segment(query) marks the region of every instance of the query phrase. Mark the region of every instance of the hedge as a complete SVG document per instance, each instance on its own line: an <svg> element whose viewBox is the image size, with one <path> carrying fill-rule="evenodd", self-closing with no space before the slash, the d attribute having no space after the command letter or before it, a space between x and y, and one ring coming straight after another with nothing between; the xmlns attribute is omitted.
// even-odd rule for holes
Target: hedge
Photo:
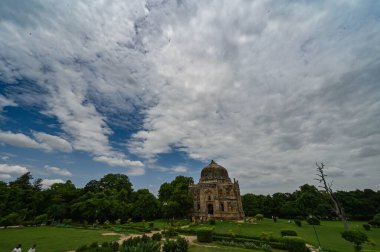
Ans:
<svg viewBox="0 0 380 252"><path fill-rule="evenodd" d="M213 228L204 227L202 228L197 229L197 240L200 242L207 242L205 243L212 242L213 240Z"/></svg>
<svg viewBox="0 0 380 252"><path fill-rule="evenodd" d="M289 236L285 236L284 235L283 240L284 245L289 252L309 252L310 250L306 247L306 243L303 239L299 237Z"/></svg>

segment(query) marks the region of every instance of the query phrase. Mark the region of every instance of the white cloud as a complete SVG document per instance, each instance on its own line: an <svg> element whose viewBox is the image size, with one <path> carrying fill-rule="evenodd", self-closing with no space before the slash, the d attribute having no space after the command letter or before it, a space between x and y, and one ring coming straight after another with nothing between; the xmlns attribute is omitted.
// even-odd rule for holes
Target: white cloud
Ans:
<svg viewBox="0 0 380 252"><path fill-rule="evenodd" d="M72 147L70 143L64 139L60 137L44 133L40 132L34 132L33 134L36 139L40 142L45 144L51 148L52 149L64 152L70 152L72 151Z"/></svg>
<svg viewBox="0 0 380 252"><path fill-rule="evenodd" d="M134 168L130 169L125 173L129 176L141 176L145 174L145 170L142 168Z"/></svg>
<svg viewBox="0 0 380 252"><path fill-rule="evenodd" d="M0 164L0 173L6 173L19 174L23 174L28 172L29 171L26 167L18 165Z"/></svg>
<svg viewBox="0 0 380 252"><path fill-rule="evenodd" d="M51 149L45 144L39 143L33 139L26 135L22 133L13 133L9 131L7 132L1 132L0 130L0 141L7 144L19 147L48 150Z"/></svg>
<svg viewBox="0 0 380 252"><path fill-rule="evenodd" d="M22 133L13 133L9 131L5 132L0 131L0 141L7 144L19 147L31 148L36 149L41 149L46 151L50 151L55 150L65 152L71 152L72 148L69 142L64 139L57 136L52 135L40 132L33 132L34 139Z"/></svg>
<svg viewBox="0 0 380 252"><path fill-rule="evenodd" d="M61 179L43 179L41 182L42 188L46 189L51 187L53 184L58 183L65 183L65 181Z"/></svg>
<svg viewBox="0 0 380 252"><path fill-rule="evenodd" d="M131 167L135 167L142 168L144 167L144 164L142 162L138 161L133 161L126 159L122 157L103 156L102 156L101 156L94 157L95 162L96 161L105 163L111 166Z"/></svg>
<svg viewBox="0 0 380 252"><path fill-rule="evenodd" d="M7 98L0 94L0 112L2 112L4 107L11 106L17 106L17 104L12 100Z"/></svg>
<svg viewBox="0 0 380 252"><path fill-rule="evenodd" d="M187 167L179 165L180 166L176 166L171 169L173 172L178 173L186 173L188 171Z"/></svg>
<svg viewBox="0 0 380 252"><path fill-rule="evenodd" d="M380 27L377 15L379 7L371 2L360 4L343 1L318 3L263 1L166 1L162 2L120 1L107 2L94 0L85 4L29 1L16 9L10 4L0 9L0 14L3 18L0 30L0 45L8 50L1 51L0 70L0 78L8 82L23 78L31 79L47 92L38 98L45 104L45 113L55 116L70 139L74 149L90 152L95 160L115 166L141 166L133 173L143 173L142 165L137 161L131 161L121 153L114 150L109 139L113 133L110 125L122 116L122 123L130 125L129 114L145 116L142 123L130 130L140 129L128 142L129 152L153 161L159 154L181 150L192 158L203 161L213 159L229 169L231 176L240 177L242 189L258 192L285 190L293 191L292 186L312 181L315 161L323 162L332 167L344 167L344 173L361 167L379 179L375 170L380 159L375 147L380 140L378 113L380 109L379 73ZM355 188L366 181L347 177L339 186L349 185ZM35 147L33 141L21 140Z"/></svg>
<svg viewBox="0 0 380 252"><path fill-rule="evenodd" d="M50 173L59 175L64 176L72 176L72 173L69 171L68 170L59 168L60 167L45 166L45 169Z"/></svg>
<svg viewBox="0 0 380 252"><path fill-rule="evenodd" d="M2 179L7 180L12 178L13 177L9 174L0 174L0 179Z"/></svg>

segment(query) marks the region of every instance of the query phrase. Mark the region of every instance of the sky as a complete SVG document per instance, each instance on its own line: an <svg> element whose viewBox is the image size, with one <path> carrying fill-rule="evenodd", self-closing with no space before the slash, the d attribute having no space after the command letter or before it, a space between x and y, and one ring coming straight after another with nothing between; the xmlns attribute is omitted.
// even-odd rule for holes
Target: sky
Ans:
<svg viewBox="0 0 380 252"><path fill-rule="evenodd" d="M295 0L265 1L128 0L105 1L101 0L62 1L48 0L1 0L0 5L0 180L8 182L29 171L36 178L42 178L45 189L54 183L70 180L79 187L108 173L120 173L128 175L135 189L147 188L156 194L160 185L180 175L192 177L198 182L201 169L213 160L227 169L231 178L238 179L242 193L267 194L278 192L292 192L305 183L315 184L316 162L323 162L335 190L380 189L380 0L299 1Z"/></svg>

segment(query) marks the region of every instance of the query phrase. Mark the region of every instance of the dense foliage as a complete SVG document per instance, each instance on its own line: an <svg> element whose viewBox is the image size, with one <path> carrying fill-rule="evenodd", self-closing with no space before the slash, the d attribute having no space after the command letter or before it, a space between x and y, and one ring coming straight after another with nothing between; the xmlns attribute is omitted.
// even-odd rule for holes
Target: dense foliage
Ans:
<svg viewBox="0 0 380 252"><path fill-rule="evenodd" d="M41 179L33 180L32 175L28 172L18 178L14 181L7 183L0 181L0 226L6 226L22 224L29 225L56 222L64 222L68 224L72 222L93 223L98 224L109 225L109 223L125 223L132 219L136 221L167 217L168 215L178 217L186 217L189 209L189 203L192 199L187 192L188 183L192 182L192 178L182 177L177 177L173 182L169 184L172 187L168 191L168 198L169 206L164 206L161 204L164 199L163 194L160 198L161 202L147 189L141 189L134 191L131 183L128 177L122 174L108 174L99 180L92 180L86 184L85 188L76 188L74 184L69 180L64 183L57 183L46 189L42 189ZM181 206L182 211L176 211ZM177 203L179 207L173 207Z"/></svg>
<svg viewBox="0 0 380 252"><path fill-rule="evenodd" d="M342 238L343 238L348 241L354 243L355 252L356 251L361 251L362 247L362 244L369 242L368 236L364 233L360 231L356 230L349 230L351 231L346 231L342 232Z"/></svg>
<svg viewBox="0 0 380 252"><path fill-rule="evenodd" d="M13 181L6 183L0 181L0 226L6 226L22 224L29 225L57 222L70 224L72 222L80 222L84 224L101 224L106 226L112 223L120 224L132 220L136 221L160 218L177 218L188 217L193 205L192 198L188 191L188 187L194 180L190 177L178 176L171 182L162 184L159 190L158 198L146 189L133 190L132 184L127 176L122 174L108 174L98 180L92 180L87 183L84 188L78 188L69 180L64 183L57 183L46 189L42 188L41 179L33 179L32 175L28 172ZM241 197L246 216L256 216L256 220L260 220L264 216L269 218L274 217L297 219L305 219L311 215L323 219L332 219L336 217L331 210L329 199L325 193L320 191L316 187L305 184L293 193L277 193L266 196L262 195L246 194ZM366 189L347 192L340 191L336 193L350 219L363 220L371 220L370 224L375 227L380 225L380 208L380 192Z"/></svg>
<svg viewBox="0 0 380 252"><path fill-rule="evenodd" d="M303 239L299 237L290 236L286 236L284 237L283 238L283 242L285 245L285 246L289 252L309 252L310 250L306 247L306 243Z"/></svg>
<svg viewBox="0 0 380 252"><path fill-rule="evenodd" d="M199 228L196 233L197 235L197 239L199 242L203 242L208 243L213 241L213 228L203 227L204 228Z"/></svg>
<svg viewBox="0 0 380 252"><path fill-rule="evenodd" d="M266 217L276 216L282 218L296 219L299 218L305 219L310 215L325 219L334 219L337 217L331 209L330 199L325 192L319 190L314 186L305 184L293 193L276 193L272 195L257 195L249 193L242 196L242 202L244 211L247 216L254 216L258 214L262 214ZM371 220L376 213L380 213L380 191L376 192L370 189L364 189L363 191L359 190L345 192L341 191L336 192L337 197L341 203L348 217L353 220Z"/></svg>

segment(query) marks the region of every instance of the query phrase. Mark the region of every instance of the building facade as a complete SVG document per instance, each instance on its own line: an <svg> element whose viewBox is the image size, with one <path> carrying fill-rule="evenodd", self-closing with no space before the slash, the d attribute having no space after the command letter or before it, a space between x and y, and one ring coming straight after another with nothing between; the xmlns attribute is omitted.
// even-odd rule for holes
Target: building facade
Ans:
<svg viewBox="0 0 380 252"><path fill-rule="evenodd" d="M218 220L240 220L244 218L244 213L241 200L239 184L237 180L231 182L226 169L213 161L208 165L201 170L201 176L198 184L189 185L189 189L192 194L194 201L193 212L192 214L193 218L200 220L206 220L210 218Z"/></svg>

